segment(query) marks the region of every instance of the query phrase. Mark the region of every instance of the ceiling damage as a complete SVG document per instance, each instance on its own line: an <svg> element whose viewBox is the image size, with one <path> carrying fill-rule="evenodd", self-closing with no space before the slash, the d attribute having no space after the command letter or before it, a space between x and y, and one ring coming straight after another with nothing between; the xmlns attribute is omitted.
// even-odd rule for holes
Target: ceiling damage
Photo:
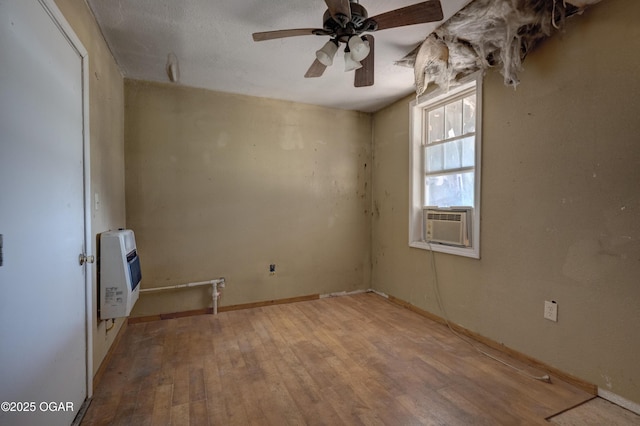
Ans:
<svg viewBox="0 0 640 426"><path fill-rule="evenodd" d="M345 72L343 57L337 57L335 66L328 67L320 78L305 78L305 73L316 58L315 53L331 38L327 36L305 36L254 42L252 33L276 31L283 28L323 28L323 13L327 10L326 0L294 0L267 2L260 0L86 0L123 75L129 79L158 82L173 82L178 85L249 96L284 100L341 109L374 112L412 93L414 89L414 77L412 68L398 67L394 63L423 41L427 35L469 3L471 0L447 0L441 2L444 19L432 22L387 29L375 35L375 82L373 86L354 87L354 72ZM384 15L391 10L412 6L427 0L359 0L360 4L373 16Z"/></svg>
<svg viewBox="0 0 640 426"><path fill-rule="evenodd" d="M444 88L454 85L458 79L479 70L495 67L500 69L506 85L517 86L519 82L518 74L522 69L522 62L528 53L542 40L562 28L567 17L580 13L588 6L601 0L475 0L434 31L415 49L395 64L414 68L416 91L418 96L425 92L430 82Z"/></svg>
<svg viewBox="0 0 640 426"><path fill-rule="evenodd" d="M523 59L539 41L562 28L566 18L601 0L442 0L443 21L387 29L375 41L375 82L373 86L353 87L354 78L338 66L328 67L321 78L308 79L304 76L317 50L327 41L327 37L294 37L260 43L252 41L251 33L270 32L283 28L317 28L327 7L326 0L300 0L278 3L268 7L260 0L233 2L221 0L86 0L89 5L124 76L131 79L174 83L197 88L312 104L335 108L374 112L410 94L414 89L421 95L432 82L446 88L462 76L491 67L500 69L508 85L516 86ZM396 0L391 8L384 0L361 0L373 17L384 14L390 9L413 6L421 0Z"/></svg>

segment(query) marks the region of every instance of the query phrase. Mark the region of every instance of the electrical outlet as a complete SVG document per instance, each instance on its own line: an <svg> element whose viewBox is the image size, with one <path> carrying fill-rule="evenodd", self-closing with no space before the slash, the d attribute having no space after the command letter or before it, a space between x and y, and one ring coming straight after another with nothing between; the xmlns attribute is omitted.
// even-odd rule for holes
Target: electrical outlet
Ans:
<svg viewBox="0 0 640 426"><path fill-rule="evenodd" d="M544 318L557 323L558 307L556 301L545 301L544 308Z"/></svg>

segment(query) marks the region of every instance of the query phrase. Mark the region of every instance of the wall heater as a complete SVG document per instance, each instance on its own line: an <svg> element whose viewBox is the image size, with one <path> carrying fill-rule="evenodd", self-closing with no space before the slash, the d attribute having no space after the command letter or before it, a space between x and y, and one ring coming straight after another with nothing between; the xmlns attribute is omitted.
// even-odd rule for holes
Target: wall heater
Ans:
<svg viewBox="0 0 640 426"><path fill-rule="evenodd" d="M100 318L104 320L109 319L128 316L139 296L141 276L140 262L137 251L133 230L124 230L110 231L102 233L100 239L100 261L99 265L100 281Z"/></svg>

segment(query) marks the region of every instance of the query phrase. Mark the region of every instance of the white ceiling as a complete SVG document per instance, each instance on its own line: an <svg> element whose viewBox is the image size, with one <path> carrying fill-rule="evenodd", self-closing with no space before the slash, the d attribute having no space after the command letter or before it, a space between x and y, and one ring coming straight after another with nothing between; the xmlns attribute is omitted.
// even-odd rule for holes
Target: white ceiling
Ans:
<svg viewBox="0 0 640 426"><path fill-rule="evenodd" d="M405 96L414 90L413 69L393 65L395 61L401 58L415 47L442 22L409 26L375 32L375 84L371 87L353 88L354 72L345 73L340 49L333 65L319 78L307 79L303 76L315 58L315 52L330 38L326 36L305 36L258 42L252 41L252 33L256 32L295 28L322 28L322 17L327 5L323 0L289 0L283 1L238 0L87 0L125 77L151 81L168 82L166 68L168 53L177 55L179 66L179 84L212 90L293 101L337 108L373 112ZM377 0L361 0L362 4L371 16L416 3L416 0L399 0L392 2ZM441 0L445 21L472 0Z"/></svg>

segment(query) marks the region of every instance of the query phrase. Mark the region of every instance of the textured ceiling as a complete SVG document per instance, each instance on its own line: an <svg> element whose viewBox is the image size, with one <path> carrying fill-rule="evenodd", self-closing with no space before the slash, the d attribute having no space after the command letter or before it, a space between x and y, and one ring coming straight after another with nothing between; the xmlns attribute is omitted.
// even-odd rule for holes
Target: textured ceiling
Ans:
<svg viewBox="0 0 640 426"><path fill-rule="evenodd" d="M442 22L416 25L375 32L375 84L371 87L353 88L354 72L345 73L341 48L333 64L320 78L307 79L303 76L315 58L315 52L330 38L318 36L306 36L258 42L253 42L251 34L256 32L295 28L321 28L325 4L323 0L298 0L276 1L252 0L87 0L125 77L153 81L168 82L166 67L168 54L175 53L179 66L179 84L219 91L294 101L344 109L373 112L411 93L414 87L413 69L393 65L417 45ZM361 0L371 16L416 3L416 0L400 0L392 2L377 0ZM445 21L471 0L441 0Z"/></svg>

